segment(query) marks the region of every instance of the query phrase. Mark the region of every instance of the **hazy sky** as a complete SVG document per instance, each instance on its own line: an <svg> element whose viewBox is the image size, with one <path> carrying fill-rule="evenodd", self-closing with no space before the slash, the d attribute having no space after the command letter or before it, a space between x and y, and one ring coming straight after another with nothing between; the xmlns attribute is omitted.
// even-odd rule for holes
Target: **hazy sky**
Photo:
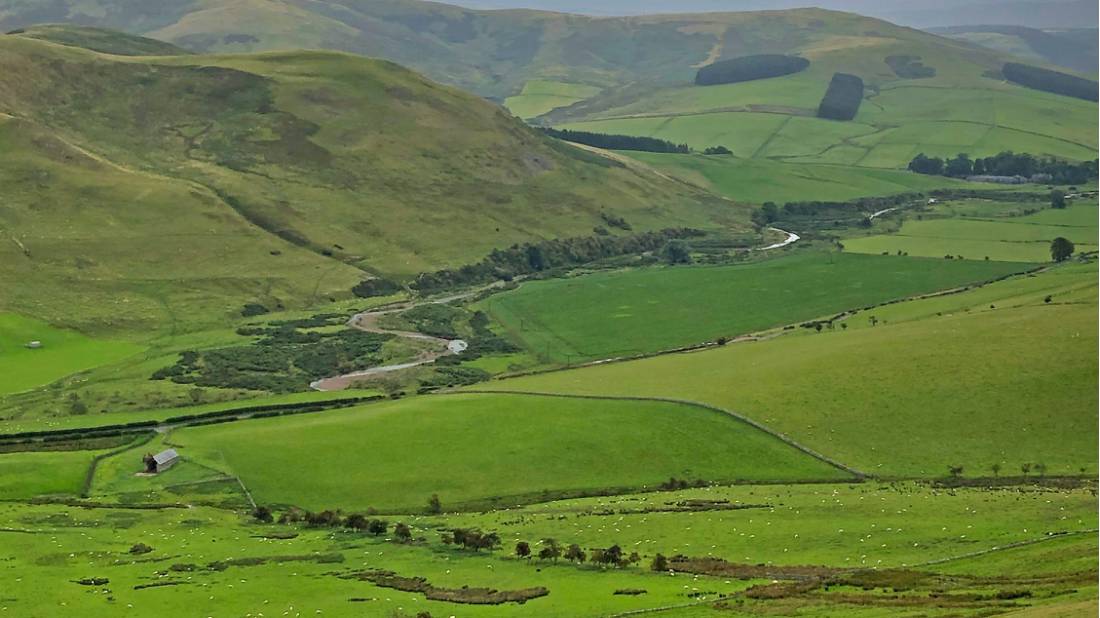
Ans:
<svg viewBox="0 0 1100 618"><path fill-rule="evenodd" d="M1096 0L594 0L443 0L448 3L477 8L531 8L598 15L622 15L650 13L753 10L790 8L810 6L849 11L889 20L899 24L922 28L926 27L977 24L1020 25L1044 28L1051 27L1097 27L1098 13Z"/></svg>

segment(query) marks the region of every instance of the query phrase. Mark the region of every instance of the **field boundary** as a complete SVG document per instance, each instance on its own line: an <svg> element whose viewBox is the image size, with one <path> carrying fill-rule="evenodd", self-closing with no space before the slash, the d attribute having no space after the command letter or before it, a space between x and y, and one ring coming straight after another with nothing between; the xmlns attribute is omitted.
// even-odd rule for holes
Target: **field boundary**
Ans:
<svg viewBox="0 0 1100 618"><path fill-rule="evenodd" d="M104 460L132 449L148 444L157 434L151 431L139 439L134 440L120 447L107 452L94 456L86 473L80 493L80 498L89 498L91 493L91 489L99 463Z"/></svg>
<svg viewBox="0 0 1100 618"><path fill-rule="evenodd" d="M816 451L773 429L740 413L714 405L683 399L656 397L593 395L552 393L512 390L493 391L489 390L464 390L435 393L437 395L451 395L474 394L533 396L596 400L627 401L637 401L680 404L699 408L729 416L771 436L822 462L853 475L861 480L874 477Z"/></svg>

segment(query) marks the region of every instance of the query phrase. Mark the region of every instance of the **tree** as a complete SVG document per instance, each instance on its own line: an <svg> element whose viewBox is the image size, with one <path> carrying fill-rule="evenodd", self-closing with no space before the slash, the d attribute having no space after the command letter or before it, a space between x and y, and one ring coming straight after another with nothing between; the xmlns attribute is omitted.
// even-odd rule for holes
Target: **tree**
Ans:
<svg viewBox="0 0 1100 618"><path fill-rule="evenodd" d="M367 529L369 533L376 536L380 536L386 534L388 527L388 521L377 519L373 519L368 524Z"/></svg>
<svg viewBox="0 0 1100 618"><path fill-rule="evenodd" d="M562 555L562 550L554 538L546 538L541 541L543 546L538 555L539 558L543 560L551 559L555 561Z"/></svg>
<svg viewBox="0 0 1100 618"><path fill-rule="evenodd" d="M768 201L762 205L761 209L766 223L771 223L779 219L779 210L777 206L774 202Z"/></svg>
<svg viewBox="0 0 1100 618"><path fill-rule="evenodd" d="M991 471L992 471L995 477L999 476L1000 470L1001 472L1002 467L1000 463L994 463L991 467Z"/></svg>
<svg viewBox="0 0 1100 618"><path fill-rule="evenodd" d="M1023 463L1020 467L1022 473L1025 478L1027 477L1032 467L1030 463Z"/></svg>
<svg viewBox="0 0 1100 618"><path fill-rule="evenodd" d="M582 564L586 561L586 554L582 548L577 544L574 543L569 546L564 553L564 557L571 562Z"/></svg>
<svg viewBox="0 0 1100 618"><path fill-rule="evenodd" d="M347 517L344 523L345 527L357 530L364 530L369 528L369 523L366 517L361 514L352 514Z"/></svg>
<svg viewBox="0 0 1100 618"><path fill-rule="evenodd" d="M687 242L681 239L675 239L668 242L664 249L664 255L667 261L671 264L690 264L692 260L690 251L690 247Z"/></svg>
<svg viewBox="0 0 1100 618"><path fill-rule="evenodd" d="M430 514L438 514L442 512L442 508L440 500L437 494L432 494L428 502L427 511Z"/></svg>
<svg viewBox="0 0 1100 618"><path fill-rule="evenodd" d="M952 465L948 467L950 473L952 477L957 478L962 474L963 470L963 466L959 465Z"/></svg>
<svg viewBox="0 0 1100 618"><path fill-rule="evenodd" d="M704 155L731 155L734 153L725 146L719 145L720 146L709 147L704 150Z"/></svg>
<svg viewBox="0 0 1100 618"><path fill-rule="evenodd" d="M650 570L657 572L665 572L669 570L668 559L662 554L658 553L653 559L650 566Z"/></svg>
<svg viewBox="0 0 1100 618"><path fill-rule="evenodd" d="M922 174L935 175L942 175L944 172L944 161L937 157L929 158L924 153L920 153L911 161L908 167L910 171Z"/></svg>
<svg viewBox="0 0 1100 618"><path fill-rule="evenodd" d="M520 541L516 544L514 552L517 557L522 558L529 558L531 554L531 551L529 543L525 541Z"/></svg>
<svg viewBox="0 0 1100 618"><path fill-rule="evenodd" d="M1066 208L1066 196L1063 191L1055 189L1051 193L1051 207L1055 209L1062 209Z"/></svg>
<svg viewBox="0 0 1100 618"><path fill-rule="evenodd" d="M947 176L956 177L964 177L972 175L973 171L973 164L968 155L961 153L955 157L946 161L944 172Z"/></svg>
<svg viewBox="0 0 1100 618"><path fill-rule="evenodd" d="M1047 466L1043 463L1034 463L1034 468L1041 479L1045 476L1047 470Z"/></svg>
<svg viewBox="0 0 1100 618"><path fill-rule="evenodd" d="M1050 249L1052 260L1056 262L1062 262L1069 258L1075 251L1075 247L1073 243L1064 237L1056 237L1051 243Z"/></svg>
<svg viewBox="0 0 1100 618"><path fill-rule="evenodd" d="M394 534L397 539L402 542L406 542L410 541L412 537L411 530L405 523L397 523L394 529Z"/></svg>
<svg viewBox="0 0 1100 618"><path fill-rule="evenodd" d="M263 506L258 506L253 510L252 515L256 521L264 523L273 523L273 515L269 507Z"/></svg>

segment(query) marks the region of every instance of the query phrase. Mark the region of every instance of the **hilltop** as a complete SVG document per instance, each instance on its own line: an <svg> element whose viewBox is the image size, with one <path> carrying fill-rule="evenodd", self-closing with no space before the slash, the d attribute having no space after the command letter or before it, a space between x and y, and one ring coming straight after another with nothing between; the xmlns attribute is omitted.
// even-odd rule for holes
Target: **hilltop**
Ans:
<svg viewBox="0 0 1100 618"><path fill-rule="evenodd" d="M247 302L292 308L349 296L352 285L377 274L399 280L422 272L477 262L492 250L525 241L590 235L607 218L627 221L636 232L680 226L707 228L743 225L747 212L690 186L658 176L639 164L626 164L546 138L489 102L430 81L393 63L332 52L275 52L246 55L163 55L171 50L118 34L111 38L112 49L156 53L156 57L108 55L73 46L104 39L101 33L54 28L0 36L0 178L7 188L0 216L0 277L7 292L0 309L25 313L87 329L130 330L158 324L171 331L237 314Z"/></svg>

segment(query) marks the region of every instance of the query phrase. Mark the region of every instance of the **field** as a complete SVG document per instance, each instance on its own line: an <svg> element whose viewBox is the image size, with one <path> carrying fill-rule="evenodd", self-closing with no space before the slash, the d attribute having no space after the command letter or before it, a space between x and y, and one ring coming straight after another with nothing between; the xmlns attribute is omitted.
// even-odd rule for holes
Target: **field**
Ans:
<svg viewBox="0 0 1100 618"><path fill-rule="evenodd" d="M592 86L540 80L533 80L525 83L520 94L506 99L504 105L517 116L526 119L540 116L554 109L567 106L595 95L601 90Z"/></svg>
<svg viewBox="0 0 1100 618"><path fill-rule="evenodd" d="M898 486L873 484L699 489L667 493L566 501L497 513L437 516L397 516L388 519L409 523L415 540L409 544L349 531L251 523L230 511L202 506L186 509L78 509L57 505L0 504L0 528L13 557L4 568L20 572L5 588L4 606L22 615L49 615L63 606L89 617L158 611L198 612L206 615L276 613L340 616L382 615L413 616L421 610L444 616L592 616L671 605L695 606L658 615L729 615L709 608L720 595L729 595L747 615L765 615L798 606L801 615L837 615L829 594L860 595L854 605L879 616L899 609L889 593L891 583L913 595L911 610L926 615L976 616L1009 609L1072 607L1095 595L1095 536L1087 534L1048 538L1048 534L1085 530L1096 527L1095 498L1086 491L1007 491L963 489L947 492L909 483ZM777 580L684 573L650 573L646 565L658 553L721 557L738 564L818 565L846 578L844 569L862 565L914 565L1004 547L1017 541L1034 544L905 571L881 571L906 578L870 587L835 585L804 596L794 591L768 598L744 593ZM436 587L517 590L544 585L550 594L523 604L465 605L429 600L421 593L383 588L355 576L377 570L426 579ZM536 551L545 537L591 549L617 543L640 554L642 564L619 569L508 557L516 540L529 540ZM503 547L495 552L469 552L439 542L438 527L473 526L500 532ZM727 501L750 509L663 512L672 504L694 501ZM1030 589L1035 595L1007 602L993 598L998 591ZM49 596L39 594L43 577L59 583ZM149 554L128 554L135 542L152 546ZM950 574L923 584L917 574L921 572ZM77 580L102 576L102 584L83 586ZM614 590L645 590L641 595L615 595ZM927 601L932 587L939 587L938 603ZM939 524L944 513L953 516L949 526Z"/></svg>
<svg viewBox="0 0 1100 618"><path fill-rule="evenodd" d="M601 273L579 277L524 284L518 290L494 296L480 305L508 331L547 361L562 363L659 351L830 315L848 309L985 280L1028 269L1029 265L964 261L929 260L891 256L860 256L809 251L760 262L738 265L652 268Z"/></svg>
<svg viewBox="0 0 1100 618"><path fill-rule="evenodd" d="M0 373L4 378L0 385L0 396L43 385L63 376L113 362L142 351L139 346L123 342L94 340L75 332L55 328L44 322L13 314L0 313ZM43 347L31 350L25 346L31 341L40 341Z"/></svg>
<svg viewBox="0 0 1100 618"><path fill-rule="evenodd" d="M1004 474L1018 474L1023 463L1044 463L1051 474L1096 473L1094 414L1098 404L1093 379L1097 369L1095 266L1074 266L1031 277L1016 278L970 292L865 311L848 319L852 327L733 345L716 350L666 356L494 382L490 389L602 395L637 395L691 399L737 411L801 441L812 448L867 473L889 476L944 476L951 465L962 465L967 475L990 476L992 464L999 463Z"/></svg>
<svg viewBox="0 0 1100 618"><path fill-rule="evenodd" d="M373 405L324 414L185 429L174 432L170 438L188 458L240 476L259 501L272 504L295 504L310 508L412 510L423 506L436 493L447 508L468 504L526 502L544 495L656 485L670 478L738 480L815 480L844 478L848 475L793 449L762 432L718 412L668 403L603 401L499 395L463 395ZM341 454L334 458L314 456L321 451ZM122 455L138 463L141 458L132 453Z"/></svg>
<svg viewBox="0 0 1100 618"><path fill-rule="evenodd" d="M622 152L661 171L738 201L758 204L769 201L779 204L798 201L844 201L862 197L927 191L939 189L982 186L943 177L926 176L905 171L867 168L825 164L780 162L762 158Z"/></svg>
<svg viewBox="0 0 1100 618"><path fill-rule="evenodd" d="M1096 251L1098 234L1096 205L1079 203L1063 210L1047 209L1025 216L1004 216L1005 212L1011 210L1012 205L984 203L955 219L907 219L897 233L848 239L844 241L845 250L858 253L905 252L915 256L940 257L947 255L961 255L970 259L1041 262L1050 260L1050 241L1060 236L1073 242L1078 252Z"/></svg>

